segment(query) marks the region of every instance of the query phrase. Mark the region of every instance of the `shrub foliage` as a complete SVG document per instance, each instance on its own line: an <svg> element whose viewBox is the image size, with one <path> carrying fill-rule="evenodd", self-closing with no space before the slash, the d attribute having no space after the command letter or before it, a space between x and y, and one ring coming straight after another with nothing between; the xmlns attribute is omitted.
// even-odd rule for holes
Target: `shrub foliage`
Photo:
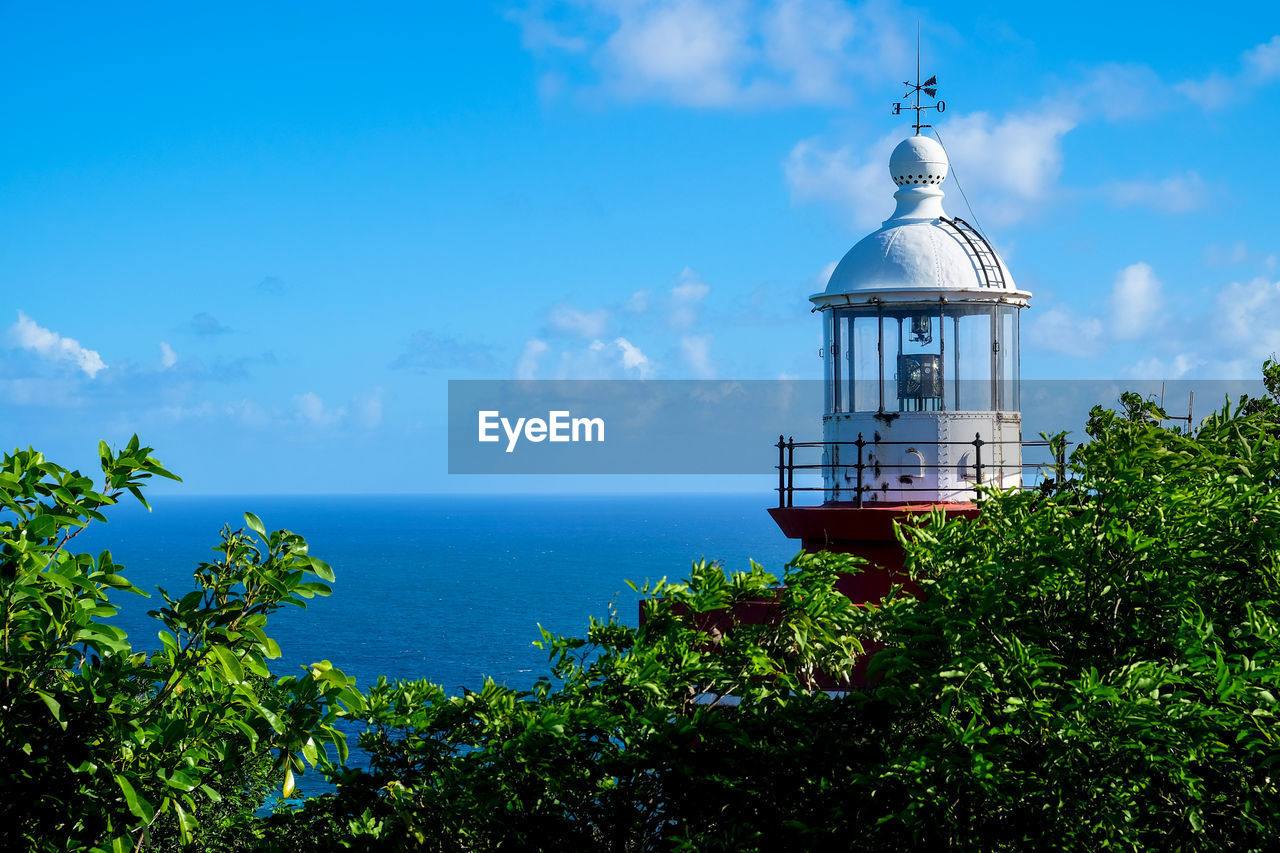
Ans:
<svg viewBox="0 0 1280 853"><path fill-rule="evenodd" d="M838 573L863 570L847 555L800 555L778 579L759 566L729 575L716 563L697 563L687 581L646 585L640 625L610 614L577 639L541 633L550 673L524 692L493 683L453 697L429 682L379 682L360 693L326 661L298 677L270 680L264 661L279 652L263 628L272 611L327 591L332 574L293 533L271 533L249 514L246 531L225 531L215 561L198 567L195 590L177 599L161 592L159 651L139 654L110 622L109 594L134 591L108 555L72 555L66 546L77 530L149 475L168 475L136 441L118 455L103 449L104 489L29 452L6 456L0 478L0 602L3 608L0 698L0 841L46 849L140 849L162 845L293 850L868 850L947 849L1266 850L1280 831L1276 692L1280 687L1280 575L1280 365L1264 366L1269 396L1222 409L1192 431L1165 428L1153 404L1126 394L1119 413L1096 408L1064 478L1022 491L989 493L975 521L926 517L900 533L923 598L895 593L876 606L856 607L832 588ZM307 762L328 772L336 792L255 818L266 785L288 787ZM367 767L349 767L337 722L344 716L361 725ZM821 689L869 662L871 687L842 691Z"/></svg>
<svg viewBox="0 0 1280 853"><path fill-rule="evenodd" d="M224 834L234 838L261 803L268 783L288 794L305 761L325 766L328 745L345 760L345 740L334 727L343 695L354 694L344 676L324 661L303 675L271 680L265 661L281 652L263 629L269 616L280 608L329 591L330 567L308 554L304 540L283 530L268 535L258 517L246 514L247 531L224 530L215 559L196 568L194 589L176 598L160 589L160 607L151 613L160 628L154 653L135 651L125 633L109 621L119 609L109 599L115 593L147 594L129 583L108 552L74 554L68 545L127 491L145 504L140 488L152 476L172 477L135 438L118 454L101 444L102 487L30 450L6 455L0 468L0 826L0 848L7 850L128 850L214 842Z"/></svg>

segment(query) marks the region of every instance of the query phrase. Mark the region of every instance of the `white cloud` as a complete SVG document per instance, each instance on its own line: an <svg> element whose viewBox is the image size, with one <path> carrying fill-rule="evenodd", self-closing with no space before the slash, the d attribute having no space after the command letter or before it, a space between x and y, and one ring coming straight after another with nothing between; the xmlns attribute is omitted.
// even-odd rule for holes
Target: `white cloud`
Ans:
<svg viewBox="0 0 1280 853"><path fill-rule="evenodd" d="M249 426L256 427L263 427L272 425L276 419L263 407L254 401L246 398L226 404L225 412L228 417L234 418Z"/></svg>
<svg viewBox="0 0 1280 853"><path fill-rule="evenodd" d="M696 272L689 267L685 267L680 274L679 283L671 289L671 295L677 302L699 302L709 293L710 287L702 281Z"/></svg>
<svg viewBox="0 0 1280 853"><path fill-rule="evenodd" d="M589 45L585 38L567 35L560 31L552 21L543 18L537 9L531 8L508 10L507 17L519 25L522 32L522 44L526 49L534 52L553 51L561 51L571 53L580 53L586 50Z"/></svg>
<svg viewBox="0 0 1280 853"><path fill-rule="evenodd" d="M1140 379L1179 379L1204 362L1192 355L1185 353L1179 353L1169 360L1163 360L1157 357L1153 357L1139 361L1130 367L1127 372L1130 377Z"/></svg>
<svg viewBox="0 0 1280 853"><path fill-rule="evenodd" d="M640 290L632 294L628 299L624 306L626 310L635 313L645 313L649 307L649 297L650 295L648 290Z"/></svg>
<svg viewBox="0 0 1280 853"><path fill-rule="evenodd" d="M704 282L696 272L685 266L670 292L672 304L669 322L672 328L681 329L690 327L696 322L700 305L710 291L710 287Z"/></svg>
<svg viewBox="0 0 1280 853"><path fill-rule="evenodd" d="M1243 241L1239 241L1229 246L1225 246L1218 244L1209 244L1205 250L1205 263L1210 266L1224 266L1244 263L1250 256L1248 245Z"/></svg>
<svg viewBox="0 0 1280 853"><path fill-rule="evenodd" d="M1133 63L1104 63L1088 70L1081 81L1069 85L1054 97L1069 106L1078 115L1099 114L1110 122L1152 115L1170 106L1173 100L1167 85L1154 70L1147 66Z"/></svg>
<svg viewBox="0 0 1280 853"><path fill-rule="evenodd" d="M1003 222L1013 222L1027 215L1049 196L1062 171L1062 138L1077 126L1077 120L1067 111L1057 112L1051 107L1040 110L1010 114L998 120L983 111L957 117L947 122L939 134L952 164L951 176L943 187L954 186L957 179L963 182L971 199L978 198L983 217Z"/></svg>
<svg viewBox="0 0 1280 853"><path fill-rule="evenodd" d="M584 338L594 338L603 334L608 324L609 315L605 309L586 311L562 304L552 309L549 319L552 330Z"/></svg>
<svg viewBox="0 0 1280 853"><path fill-rule="evenodd" d="M522 380L535 379L541 357L549 350L549 346L545 341L537 339L531 339L526 342L515 368L515 377Z"/></svg>
<svg viewBox="0 0 1280 853"><path fill-rule="evenodd" d="M868 25L866 10L861 21L848 5L830 0L783 0L765 13L762 24L765 61L784 75L789 82L789 96L796 100L812 102L839 102L845 97L847 90L846 76L856 56L849 49L858 39L860 27ZM873 23L863 43L891 52L901 49L897 43L890 43L891 35L887 32L876 32Z"/></svg>
<svg viewBox="0 0 1280 853"><path fill-rule="evenodd" d="M1253 90L1261 87L1280 77L1280 34L1241 53L1238 72L1227 75L1220 71L1212 72L1202 79L1184 81L1174 88L1206 110L1214 110L1238 103Z"/></svg>
<svg viewBox="0 0 1280 853"><path fill-rule="evenodd" d="M385 388L377 386L368 392L357 395L353 401L353 410L357 421L362 427L370 429L380 426L384 413Z"/></svg>
<svg viewBox="0 0 1280 853"><path fill-rule="evenodd" d="M681 338L681 352L685 362L697 378L702 379L715 378L716 372L710 358L711 338L707 335L692 335Z"/></svg>
<svg viewBox="0 0 1280 853"><path fill-rule="evenodd" d="M952 165L951 175L941 188L949 195L945 203L953 215L963 212L964 202L956 188L958 179L984 220L1007 223L1019 220L1043 205L1055 186L1062 169L1061 139L1077 125L1069 111L1057 112L1047 107L1029 112L1010 114L998 119L984 112L955 117L936 128ZM795 144L783 165L792 200L830 202L846 210L855 226L868 228L890 217L894 208L894 187L888 173L888 158L902 134L895 131L864 147L830 146L813 137Z"/></svg>
<svg viewBox="0 0 1280 853"><path fill-rule="evenodd" d="M1280 35L1275 35L1267 42L1258 45L1246 51L1242 56L1242 64L1246 77L1253 81L1260 83L1269 81L1280 77Z"/></svg>
<svg viewBox="0 0 1280 853"><path fill-rule="evenodd" d="M656 96L695 106L727 105L740 98L739 81L742 66L747 62L747 32L740 3L705 3L698 0L679 0L673 3L636 3L620 13L618 26L597 54L598 61L605 66L619 92L630 97Z"/></svg>
<svg viewBox="0 0 1280 853"><path fill-rule="evenodd" d="M161 363L164 369L168 369L174 366L178 360L178 356L171 346L166 341L161 341L159 345L161 352Z"/></svg>
<svg viewBox="0 0 1280 853"><path fill-rule="evenodd" d="M899 137L896 132L882 138L856 156L851 146L827 147L818 139L801 140L793 147L784 164L785 177L793 201L815 201L833 204L847 212L853 225L859 227L872 227L891 215L894 207L892 196L894 190L888 169L888 158Z"/></svg>
<svg viewBox="0 0 1280 853"><path fill-rule="evenodd" d="M1198 81L1189 80L1176 85L1175 89L1205 109L1214 110L1224 107L1237 97L1236 86L1231 79L1219 73L1215 72Z"/></svg>
<svg viewBox="0 0 1280 853"><path fill-rule="evenodd" d="M1206 184L1196 171L1189 171L1181 175L1173 176L1157 181L1122 181L1111 183L1104 188L1104 192L1114 203L1124 206L1135 205L1144 206L1163 213L1183 213L1197 209L1205 203L1208 194Z"/></svg>
<svg viewBox="0 0 1280 853"><path fill-rule="evenodd" d="M325 426L333 424L345 416L346 412L345 406L334 409L326 408L323 399L315 393L310 391L293 397L297 418L314 426Z"/></svg>
<svg viewBox="0 0 1280 853"><path fill-rule="evenodd" d="M1171 329L1172 318L1157 316L1154 328L1160 331L1143 342L1143 352L1158 350L1133 364L1124 372L1136 378L1175 379L1191 375L1216 379L1256 378L1260 361L1280 353L1280 281L1259 277L1247 282L1232 282L1218 288L1202 315L1183 318ZM1129 297L1140 312L1153 306L1158 313L1161 300L1158 284L1147 270L1135 270L1135 265L1122 272L1117 281L1117 306ZM1138 334L1138 328L1129 328L1129 334Z"/></svg>
<svg viewBox="0 0 1280 853"><path fill-rule="evenodd" d="M1262 276L1247 283L1233 282L1220 289L1217 298L1217 316L1221 318L1217 339L1227 349L1252 361L1254 370L1263 358L1280 353L1280 281L1272 282Z"/></svg>
<svg viewBox="0 0 1280 853"><path fill-rule="evenodd" d="M642 379L647 376L651 365L648 359L640 349L624 338L618 337L613 343L620 351L623 368L629 371L635 371Z"/></svg>
<svg viewBox="0 0 1280 853"><path fill-rule="evenodd" d="M1112 296L1112 331L1115 337L1122 340L1130 340L1150 335L1159 329L1162 323L1163 295L1162 285L1151 267L1142 261L1121 269L1114 284Z"/></svg>
<svg viewBox="0 0 1280 853"><path fill-rule="evenodd" d="M1078 315L1069 308L1062 307L1033 312L1027 329L1022 336L1023 343L1030 348L1044 349L1070 356L1085 357L1097 355L1103 329L1101 320L1095 317Z"/></svg>
<svg viewBox="0 0 1280 853"><path fill-rule="evenodd" d="M641 349L626 338L620 337L609 343L596 339L585 347L567 347L558 352L552 373L554 379L645 379L653 373L654 365Z"/></svg>
<svg viewBox="0 0 1280 853"><path fill-rule="evenodd" d="M904 67L910 52L892 3L875 0L858 5L832 0L532 0L511 17L522 27L525 46L546 62L567 66L597 94L620 99L664 101L702 109L799 103L845 103L859 79L885 80L886 69Z"/></svg>
<svg viewBox="0 0 1280 853"><path fill-rule="evenodd" d="M945 205L952 215L970 216L958 187L963 187L980 223L1012 224L1046 209L1055 196L1064 166L1063 139L1081 124L1097 120L1120 121L1145 116L1168 108L1174 96L1154 71L1145 65L1105 63L1086 70L1077 80L1056 89L1028 108L1000 115L980 111L959 115L949 112L934 119L934 134L943 143L951 164L951 175L942 188L947 195ZM834 141L815 137L797 141L782 164L793 201L829 202L843 210L856 228L871 228L891 215L894 206L887 164L890 152L903 136L899 130L874 140ZM1121 204L1150 204L1168 212L1181 212L1201 206L1206 198L1205 185L1198 174L1190 172L1153 183L1115 183L1097 191Z"/></svg>
<svg viewBox="0 0 1280 853"><path fill-rule="evenodd" d="M14 346L34 352L42 358L51 361L63 361L72 363L91 379L107 367L98 352L81 346L75 339L64 337L55 332L40 326L21 311L18 311L18 320L8 329L8 339Z"/></svg>

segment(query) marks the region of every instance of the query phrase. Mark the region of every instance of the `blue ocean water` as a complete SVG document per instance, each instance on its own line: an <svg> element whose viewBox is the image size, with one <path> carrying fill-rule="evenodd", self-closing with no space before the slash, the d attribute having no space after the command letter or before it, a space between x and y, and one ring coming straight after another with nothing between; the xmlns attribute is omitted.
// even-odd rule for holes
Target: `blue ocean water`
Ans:
<svg viewBox="0 0 1280 853"><path fill-rule="evenodd" d="M267 631L281 643L282 658L271 663L276 675L294 673L310 662L328 659L365 687L378 677L430 679L452 692L479 688L485 675L514 688L526 688L548 671L546 653L533 646L539 623L558 634L583 635L589 615L605 616L611 603L624 621L634 625L638 615L637 596L624 582L686 577L692 559L720 559L729 570L745 569L752 558L778 575L799 546L783 537L767 513L772 495L761 495L523 496L152 497L153 512L131 503L110 509L107 525L93 525L74 541L76 550L97 552L108 547L132 583L150 592L160 585L175 597L193 588L191 573L199 562L209 560L224 523L241 528L244 510L258 514L269 530L285 528L304 535L314 555L330 563L336 574L332 597L311 600L306 611L288 608L273 617ZM144 614L162 602L120 594L116 601L124 608L114 621L128 632L135 649L155 649L159 625ZM304 789L316 790L313 776Z"/></svg>

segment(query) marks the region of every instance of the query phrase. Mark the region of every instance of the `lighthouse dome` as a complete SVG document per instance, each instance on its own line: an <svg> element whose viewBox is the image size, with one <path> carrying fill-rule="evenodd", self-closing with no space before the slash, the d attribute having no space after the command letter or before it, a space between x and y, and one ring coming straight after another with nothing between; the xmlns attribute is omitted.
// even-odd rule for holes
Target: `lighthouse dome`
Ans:
<svg viewBox="0 0 1280 853"><path fill-rule="evenodd" d="M893 215L877 230L854 245L835 268L824 292L811 298L819 306L871 301L917 301L922 298L983 299L995 297L1023 301L1031 294L1018 290L1005 264L988 241L964 220L948 217L942 205L943 193L941 186L950 172L948 156L940 143L931 138L918 135L904 140L893 150L889 162L890 177L898 188L894 195L897 205Z"/></svg>

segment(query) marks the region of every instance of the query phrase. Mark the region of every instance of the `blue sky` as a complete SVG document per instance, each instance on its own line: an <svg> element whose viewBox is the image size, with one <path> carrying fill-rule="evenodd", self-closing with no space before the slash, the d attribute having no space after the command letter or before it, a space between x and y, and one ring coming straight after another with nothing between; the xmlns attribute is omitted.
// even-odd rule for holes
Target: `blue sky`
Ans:
<svg viewBox="0 0 1280 853"><path fill-rule="evenodd" d="M893 210L887 153L911 129L888 111L915 66L915 25L921 24L925 74L937 73L949 110L936 122L973 210L1021 285L1035 293L1023 330L1024 377L1253 377L1262 358L1280 349L1280 244L1273 212L1280 176L1271 169L1280 114L1280 17L1270 5L1061 4L929 4L672 0L513 1L458 4L133 4L75 8L20 3L1 6L0 277L8 297L0 327L0 446L35 445L53 457L91 467L97 438L120 445L136 430L196 493L502 490L523 485L445 475L445 389L448 378L818 378L820 331L806 300L845 251ZM953 180L946 183L949 212L970 218Z"/></svg>

